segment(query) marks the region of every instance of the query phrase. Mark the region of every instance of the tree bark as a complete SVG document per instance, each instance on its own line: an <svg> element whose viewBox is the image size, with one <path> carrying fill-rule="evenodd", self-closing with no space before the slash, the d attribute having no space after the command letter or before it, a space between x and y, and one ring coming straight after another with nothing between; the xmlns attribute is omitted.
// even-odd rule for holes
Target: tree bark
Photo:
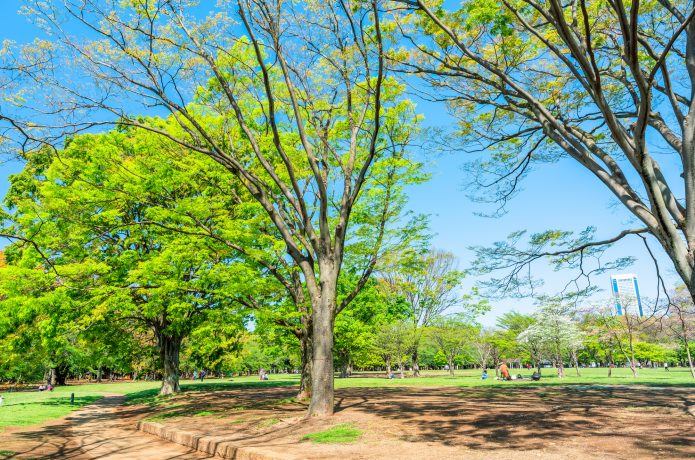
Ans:
<svg viewBox="0 0 695 460"><path fill-rule="evenodd" d="M418 346L417 342L414 346L414 350L412 354L412 368L413 376L416 377L420 377L419 362Z"/></svg>
<svg viewBox="0 0 695 460"><path fill-rule="evenodd" d="M633 374L633 378L638 378L638 374L636 366L636 363L633 344L632 335L630 337L629 344L631 357L630 355L630 364L631 370Z"/></svg>
<svg viewBox="0 0 695 460"><path fill-rule="evenodd" d="M318 297L318 305L314 305L312 314L313 318L313 353L312 376L313 389L308 414L310 416L327 416L333 414L334 406L334 387L333 383L334 373L333 353L334 339L334 323L336 307L336 291L338 271L336 268L321 270L321 291Z"/></svg>
<svg viewBox="0 0 695 460"><path fill-rule="evenodd" d="M162 382L159 395L168 395L180 392L179 375L179 355L182 338L178 337L174 337L160 333L158 339L158 343L163 372Z"/></svg>
<svg viewBox="0 0 695 460"><path fill-rule="evenodd" d="M390 378L392 372L391 365L391 357L389 356L388 355L385 359L386 368L387 378Z"/></svg>
<svg viewBox="0 0 695 460"><path fill-rule="evenodd" d="M311 335L305 331L300 338L300 371L301 375L299 392L297 396L297 400L306 400L312 397L312 371L313 347L311 337Z"/></svg>
<svg viewBox="0 0 695 460"><path fill-rule="evenodd" d="M564 365L563 361L561 357L557 357L556 359L556 363L557 371L558 378L564 378Z"/></svg>
<svg viewBox="0 0 695 460"><path fill-rule="evenodd" d="M454 366L453 357L450 359L448 359L449 371L450 375L452 376L456 375L454 373Z"/></svg>
<svg viewBox="0 0 695 460"><path fill-rule="evenodd" d="M693 365L693 362L689 345L687 339L684 343L690 371L692 378L694 378L695 380L695 369Z"/></svg>
<svg viewBox="0 0 695 460"><path fill-rule="evenodd" d="M575 350L572 350L571 353L571 357L576 373L577 377L579 377L581 376L578 364L577 355Z"/></svg>

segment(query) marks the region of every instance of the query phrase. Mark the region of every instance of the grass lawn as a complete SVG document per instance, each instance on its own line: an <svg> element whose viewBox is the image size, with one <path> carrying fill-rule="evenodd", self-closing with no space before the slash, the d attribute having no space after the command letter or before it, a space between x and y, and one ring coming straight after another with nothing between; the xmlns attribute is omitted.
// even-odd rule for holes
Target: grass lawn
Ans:
<svg viewBox="0 0 695 460"><path fill-rule="evenodd" d="M381 388L410 386L433 387L488 387L492 388L530 386L563 385L637 385L660 386L684 386L695 387L695 382L686 368L671 368L668 373L663 369L642 369L638 379L633 378L628 368L615 368L611 378L607 378L607 369L581 369L581 377L576 376L574 369L566 369L567 378L557 379L554 369L543 369L543 377L538 383L527 379L533 370L512 370L513 375L522 374L527 380L503 381L494 381L494 371L490 372L490 379L482 381L478 370L458 370L453 378L444 371L424 371L422 378L384 379L384 373L367 373L345 379L335 378L336 388L366 387ZM160 382L120 382L116 383L86 384L58 387L52 392L29 392L3 393L4 403L0 408L0 430L7 427L34 425L63 416L83 405L96 401L106 393L125 395L131 404L149 404L153 406L167 404L167 398L156 397ZM295 374L271 375L269 381L259 381L257 376L237 377L230 379L211 379L203 382L181 381L184 392L209 392L236 387L260 387L297 385L300 377ZM69 405L70 395L75 392L75 405Z"/></svg>
<svg viewBox="0 0 695 460"><path fill-rule="evenodd" d="M3 392L4 401L0 409L0 431L8 427L13 427L35 425L50 420L62 417L72 411L101 398L104 393L113 393L124 394L135 391L154 388L159 384L155 382L131 383L99 384L75 385L55 388L53 392L46 391L42 392L35 391L25 392ZM70 405L70 397L73 392L75 396L74 405Z"/></svg>
<svg viewBox="0 0 695 460"><path fill-rule="evenodd" d="M342 424L330 428L326 430L305 435L302 439L321 444L338 443L349 443L357 440L362 436L362 431L351 424Z"/></svg>

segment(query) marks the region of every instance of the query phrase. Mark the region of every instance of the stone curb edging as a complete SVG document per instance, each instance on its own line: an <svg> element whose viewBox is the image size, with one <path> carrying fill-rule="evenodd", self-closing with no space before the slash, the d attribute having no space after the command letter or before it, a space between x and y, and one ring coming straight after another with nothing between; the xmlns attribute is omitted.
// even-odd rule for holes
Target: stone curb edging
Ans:
<svg viewBox="0 0 695 460"><path fill-rule="evenodd" d="M137 429L142 432L156 436L164 440L176 443L207 454L212 455L226 459L243 460L295 460L296 457L285 454L278 456L263 450L263 448L239 446L230 441L225 441L223 437L210 436L206 436L169 427L159 423L153 422L139 421L137 424Z"/></svg>

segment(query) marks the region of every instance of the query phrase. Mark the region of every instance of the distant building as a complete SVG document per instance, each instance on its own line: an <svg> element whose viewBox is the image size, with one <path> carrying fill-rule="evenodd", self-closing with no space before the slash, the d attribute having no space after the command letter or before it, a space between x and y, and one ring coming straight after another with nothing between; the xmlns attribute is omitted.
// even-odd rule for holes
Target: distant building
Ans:
<svg viewBox="0 0 695 460"><path fill-rule="evenodd" d="M637 278L635 274L623 274L619 275L613 275L610 277L611 281L611 287L615 303L616 311L617 315L623 315L625 311L626 307L636 304L638 311L640 317L644 316L642 307Z"/></svg>

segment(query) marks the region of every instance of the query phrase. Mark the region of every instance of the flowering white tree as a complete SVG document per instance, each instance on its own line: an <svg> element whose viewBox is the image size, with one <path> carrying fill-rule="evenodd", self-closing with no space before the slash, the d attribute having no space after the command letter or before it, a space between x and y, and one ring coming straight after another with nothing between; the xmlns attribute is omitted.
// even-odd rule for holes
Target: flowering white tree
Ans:
<svg viewBox="0 0 695 460"><path fill-rule="evenodd" d="M543 355L549 358L557 369L558 377L564 378L564 357L569 356L579 376L578 366L576 358L576 350L583 344L583 335L574 319L559 305L553 303L542 306L534 315L536 322L519 335L519 341L530 347L537 353L538 359Z"/></svg>

